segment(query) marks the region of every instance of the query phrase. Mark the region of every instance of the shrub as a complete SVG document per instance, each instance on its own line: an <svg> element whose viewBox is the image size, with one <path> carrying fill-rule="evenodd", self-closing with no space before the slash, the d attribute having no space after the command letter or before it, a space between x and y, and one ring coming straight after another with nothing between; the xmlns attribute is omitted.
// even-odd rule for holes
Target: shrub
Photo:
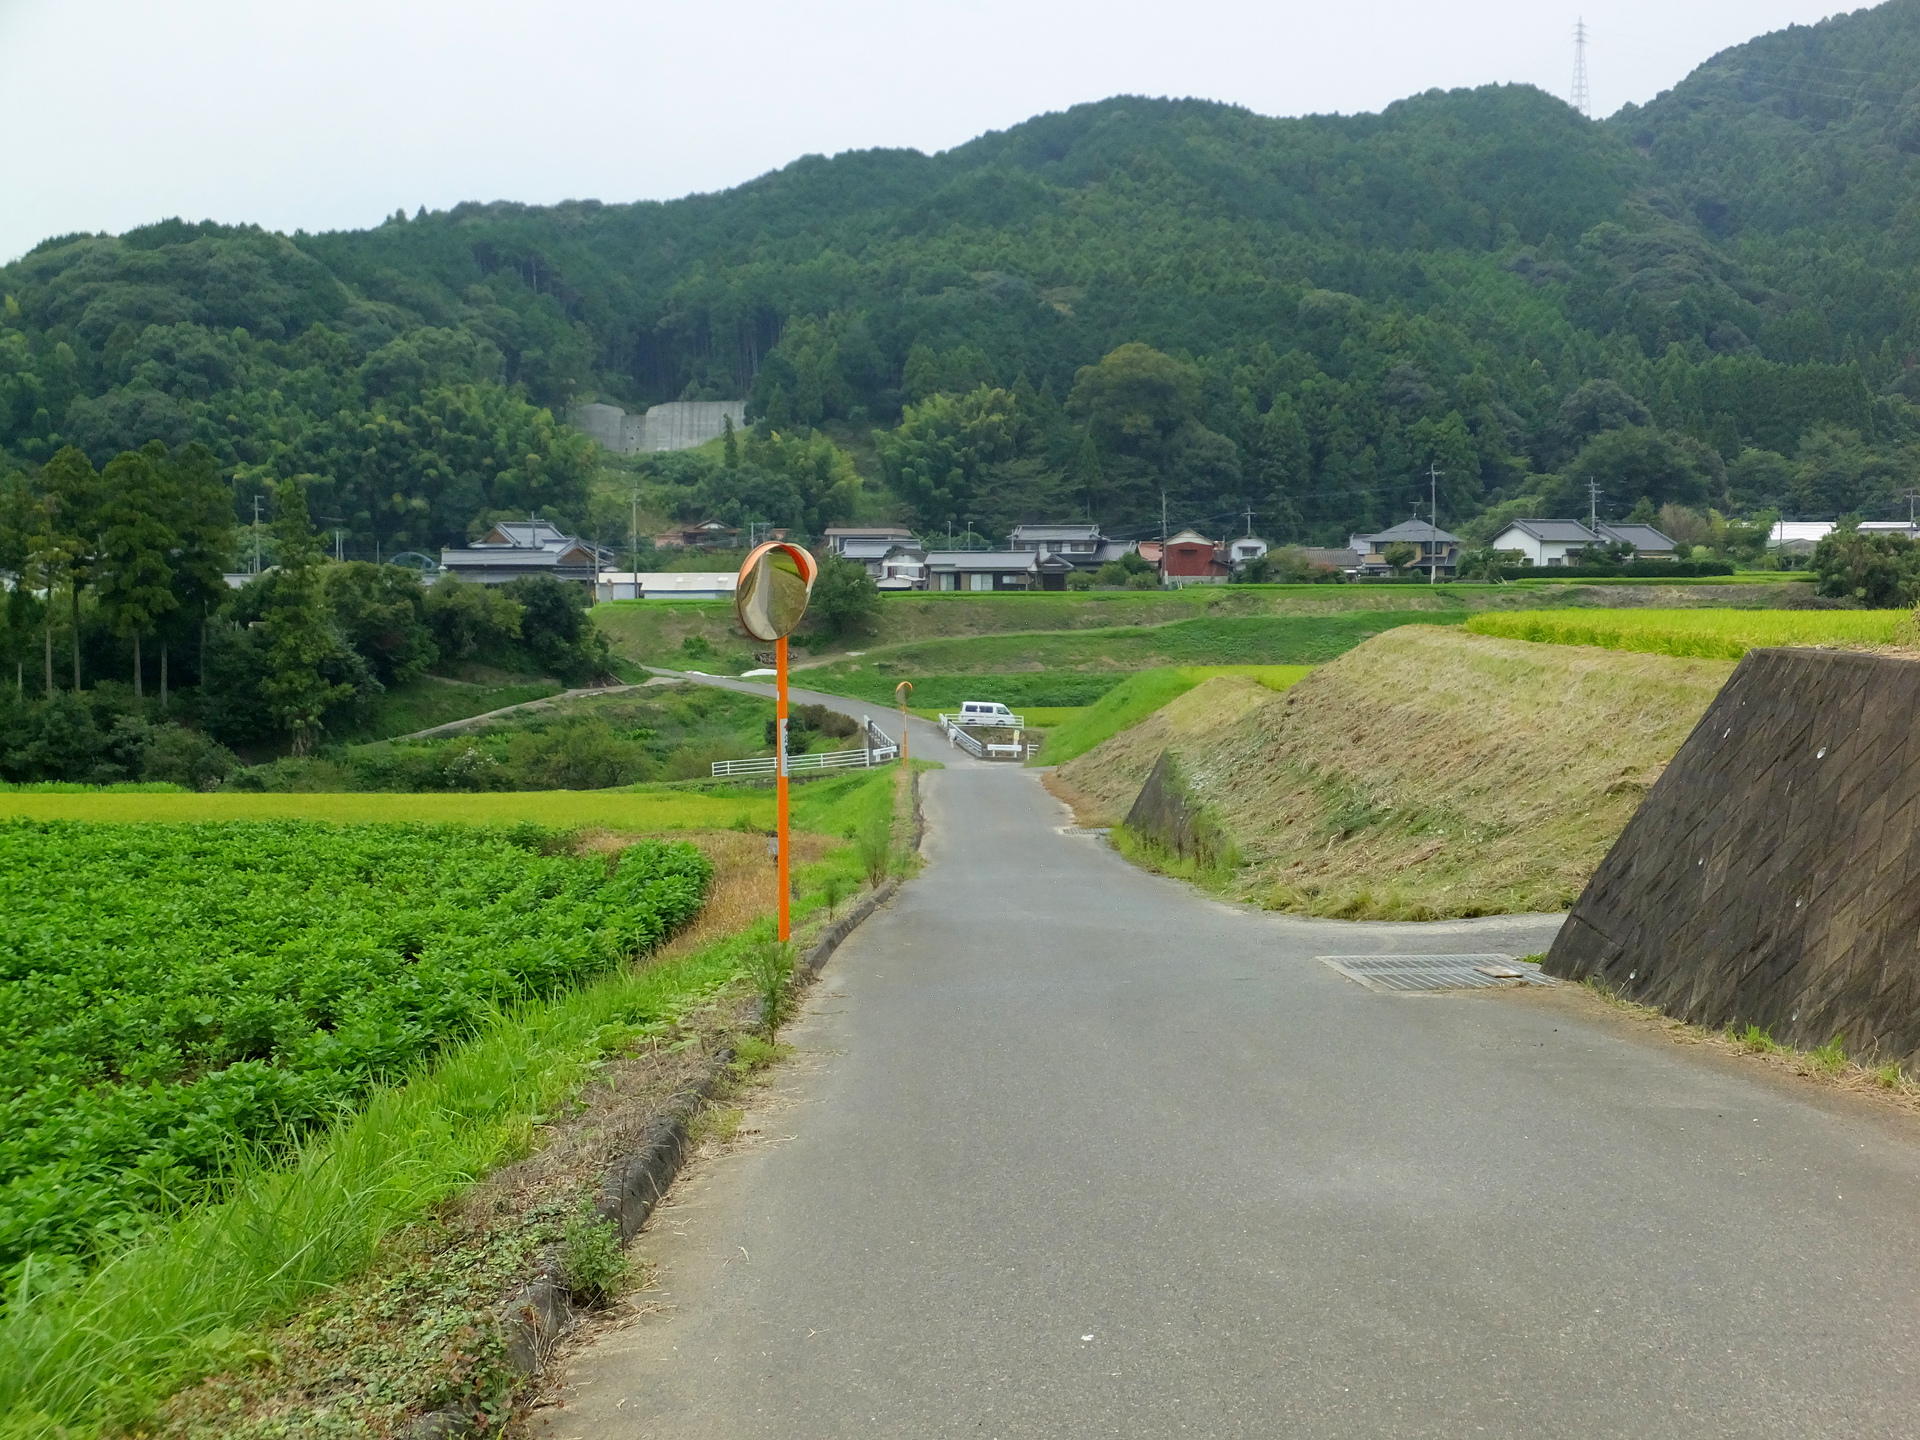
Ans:
<svg viewBox="0 0 1920 1440"><path fill-rule="evenodd" d="M1920 601L1920 545L1902 535L1859 532L1851 529L1833 531L1818 542L1810 562L1819 595L1836 598L1852 598L1871 608L1911 607Z"/></svg>
<svg viewBox="0 0 1920 1440"><path fill-rule="evenodd" d="M508 762L517 785L526 789L599 789L635 783L651 777L653 762L644 746L616 734L606 722L595 717L575 717L538 730L519 732L510 741Z"/></svg>

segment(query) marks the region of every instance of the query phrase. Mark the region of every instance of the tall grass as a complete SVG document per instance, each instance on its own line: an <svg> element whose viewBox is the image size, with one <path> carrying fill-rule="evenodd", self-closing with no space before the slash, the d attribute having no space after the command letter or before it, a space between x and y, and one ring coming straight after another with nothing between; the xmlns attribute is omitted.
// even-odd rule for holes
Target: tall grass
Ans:
<svg viewBox="0 0 1920 1440"><path fill-rule="evenodd" d="M246 1167L226 1202L196 1211L113 1256L91 1273L29 1268L17 1275L0 1314L0 1434L19 1440L122 1422L198 1374L239 1359L237 1331L283 1315L305 1298L365 1264L386 1234L492 1168L529 1150L538 1120L589 1079L603 1054L639 1035L664 1032L743 973L754 946L766 940L764 921L743 934L650 968L605 979L548 1003L501 1016L486 1032L407 1084L380 1092L360 1112L301 1148L291 1165Z"/></svg>
<svg viewBox="0 0 1920 1440"><path fill-rule="evenodd" d="M1048 732L1039 762L1052 766L1078 757L1115 735L1133 726L1174 699L1217 675L1242 675L1256 679L1273 690L1284 690L1311 672L1312 667L1243 665L1164 667L1138 672L1071 720Z"/></svg>
<svg viewBox="0 0 1920 1440"><path fill-rule="evenodd" d="M1756 647L1892 642L1897 627L1909 618L1907 611L1780 611L1716 609L1647 609L1607 611L1521 611L1477 614L1466 623L1470 633L1551 644L1578 645L1682 657L1737 660Z"/></svg>

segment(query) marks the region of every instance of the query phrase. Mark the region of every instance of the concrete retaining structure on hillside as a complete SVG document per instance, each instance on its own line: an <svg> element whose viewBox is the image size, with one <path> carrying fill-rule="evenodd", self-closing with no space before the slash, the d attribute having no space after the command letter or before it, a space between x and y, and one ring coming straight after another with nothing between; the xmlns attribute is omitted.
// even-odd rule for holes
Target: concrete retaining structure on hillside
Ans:
<svg viewBox="0 0 1920 1440"><path fill-rule="evenodd" d="M1810 1049L1840 1036L1849 1055L1920 1065L1920 735L1920 664L1878 656L1799 649L1750 651L1639 808L1577 902L1546 960L1547 973L1570 979L1596 978L1618 993L1704 1027L1759 1025L1782 1043Z"/></svg>

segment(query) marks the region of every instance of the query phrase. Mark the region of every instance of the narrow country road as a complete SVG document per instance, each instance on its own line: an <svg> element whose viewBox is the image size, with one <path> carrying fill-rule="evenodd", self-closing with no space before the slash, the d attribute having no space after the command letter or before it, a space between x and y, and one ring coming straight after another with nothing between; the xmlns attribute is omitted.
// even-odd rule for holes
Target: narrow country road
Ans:
<svg viewBox="0 0 1920 1440"><path fill-rule="evenodd" d="M1502 1437L1912 1436L1920 1425L1920 1122L1684 1047L1554 995L1378 995L1317 962L1316 955L1401 951L1526 953L1544 948L1555 916L1427 925L1346 925L1240 912L1132 868L1095 839L1060 833L1070 818L1027 771L963 762L928 777L928 867L838 952L790 1038L800 1051L756 1116L763 1135L686 1176L641 1243L660 1281L568 1362L560 1404L535 1416L545 1440L842 1440L846 1437Z"/></svg>

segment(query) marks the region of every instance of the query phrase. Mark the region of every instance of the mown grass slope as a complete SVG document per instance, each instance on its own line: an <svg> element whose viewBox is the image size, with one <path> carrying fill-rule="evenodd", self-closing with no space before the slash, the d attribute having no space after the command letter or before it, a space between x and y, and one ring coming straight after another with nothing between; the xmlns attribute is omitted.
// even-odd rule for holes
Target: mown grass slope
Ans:
<svg viewBox="0 0 1920 1440"><path fill-rule="evenodd" d="M1099 702L1079 712L1048 733L1039 760L1041 764L1056 765L1070 761L1144 720L1178 697L1217 678L1232 676L1257 683L1270 691L1283 691L1312 672L1310 666L1248 666L1240 667L1168 667L1139 672L1108 692ZM1213 696L1225 695L1227 686L1213 689Z"/></svg>
<svg viewBox="0 0 1920 1440"><path fill-rule="evenodd" d="M1536 644L1413 625L1387 631L1315 672L1282 695L1226 679L1199 687L1055 772L1056 790L1074 802L1084 824L1121 821L1161 749L1178 753L1194 792L1237 844L1246 863L1229 881L1234 894L1273 908L1338 917L1411 919L1564 909L1572 901L1652 783L1732 670L1732 663Z"/></svg>

